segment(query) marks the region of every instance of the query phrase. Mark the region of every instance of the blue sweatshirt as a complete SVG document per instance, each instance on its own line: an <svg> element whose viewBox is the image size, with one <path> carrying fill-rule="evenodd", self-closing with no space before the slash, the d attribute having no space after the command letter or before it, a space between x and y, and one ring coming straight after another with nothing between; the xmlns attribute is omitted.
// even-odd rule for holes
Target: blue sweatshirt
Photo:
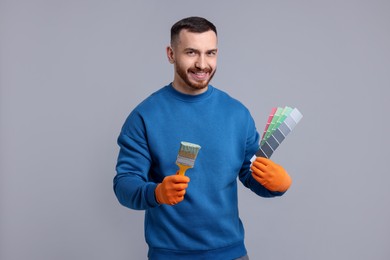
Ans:
<svg viewBox="0 0 390 260"><path fill-rule="evenodd" d="M259 135L255 127L254 121L247 108L224 92L209 85L208 90L200 95L186 95L176 91L170 84L155 92L136 107L131 113L124 124L118 139L120 149L116 169L117 173L114 179L114 191L121 204L132 209L145 210L145 238L149 248L149 259L233 259L247 254L244 244L244 228L239 217L237 191L237 177L247 187L260 196L265 197L279 196L283 193L269 191L253 179L250 170L250 160L259 147ZM164 177L175 174L178 168L175 163L181 140L197 144L201 146L194 168L188 170L186 174L190 179L184 200L175 206L157 204L154 192L157 184L163 181Z"/></svg>

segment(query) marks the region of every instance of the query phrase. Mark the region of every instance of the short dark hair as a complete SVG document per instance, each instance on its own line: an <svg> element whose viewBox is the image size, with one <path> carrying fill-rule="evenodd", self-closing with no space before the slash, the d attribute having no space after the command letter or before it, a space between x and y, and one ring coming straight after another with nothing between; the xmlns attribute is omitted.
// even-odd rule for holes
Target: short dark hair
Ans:
<svg viewBox="0 0 390 260"><path fill-rule="evenodd" d="M180 31L184 29L194 33L201 33L206 32L210 30L214 31L217 36L217 30L214 24L207 20L207 19L200 17L192 16L194 17L188 17L181 20L175 23L171 28L171 44L173 44L177 39L179 35Z"/></svg>

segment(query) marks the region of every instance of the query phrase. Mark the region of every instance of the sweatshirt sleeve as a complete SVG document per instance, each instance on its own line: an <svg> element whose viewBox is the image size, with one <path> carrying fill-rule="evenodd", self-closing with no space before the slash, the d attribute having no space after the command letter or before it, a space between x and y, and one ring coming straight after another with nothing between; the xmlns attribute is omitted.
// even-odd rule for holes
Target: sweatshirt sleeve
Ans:
<svg viewBox="0 0 390 260"><path fill-rule="evenodd" d="M124 206L133 209L142 210L158 206L154 193L157 183L149 181L148 175L151 163L151 158L145 138L146 134L145 128L141 117L137 112L132 112L126 121L118 138L118 144L120 148L116 168L117 173L113 181L113 186L115 194L119 202Z"/></svg>
<svg viewBox="0 0 390 260"><path fill-rule="evenodd" d="M274 192L267 189L259 183L252 177L252 173L250 169L251 163L251 159L257 151L259 147L259 141L260 137L256 129L255 124L253 119L250 115L248 120L247 137L245 154L245 158L241 170L239 174L239 178L243 185L251 190L259 196L264 197L271 197L280 196L284 194L284 192Z"/></svg>

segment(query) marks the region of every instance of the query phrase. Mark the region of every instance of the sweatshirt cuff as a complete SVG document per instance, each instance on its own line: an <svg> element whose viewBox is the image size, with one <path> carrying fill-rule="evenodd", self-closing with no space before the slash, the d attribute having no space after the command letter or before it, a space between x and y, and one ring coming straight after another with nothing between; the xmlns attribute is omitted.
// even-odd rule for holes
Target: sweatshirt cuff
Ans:
<svg viewBox="0 0 390 260"><path fill-rule="evenodd" d="M155 190L157 186L157 183L149 183L146 188L146 200L149 206L151 207L155 207L159 206L159 204L156 199L155 194Z"/></svg>

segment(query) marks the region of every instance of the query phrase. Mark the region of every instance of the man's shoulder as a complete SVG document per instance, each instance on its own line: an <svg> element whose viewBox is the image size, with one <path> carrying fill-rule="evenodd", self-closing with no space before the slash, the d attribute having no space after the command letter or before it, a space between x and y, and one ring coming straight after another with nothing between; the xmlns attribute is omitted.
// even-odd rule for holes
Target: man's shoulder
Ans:
<svg viewBox="0 0 390 260"><path fill-rule="evenodd" d="M161 99L162 99L165 94L167 90L167 86L164 86L154 92L153 92L142 101L136 106L136 109L142 109L143 107L147 107L151 105L156 105L155 102L157 102Z"/></svg>
<svg viewBox="0 0 390 260"><path fill-rule="evenodd" d="M235 106L240 107L245 110L247 110L246 106L238 99L234 97L227 92L218 88L213 87L216 93L223 101Z"/></svg>

